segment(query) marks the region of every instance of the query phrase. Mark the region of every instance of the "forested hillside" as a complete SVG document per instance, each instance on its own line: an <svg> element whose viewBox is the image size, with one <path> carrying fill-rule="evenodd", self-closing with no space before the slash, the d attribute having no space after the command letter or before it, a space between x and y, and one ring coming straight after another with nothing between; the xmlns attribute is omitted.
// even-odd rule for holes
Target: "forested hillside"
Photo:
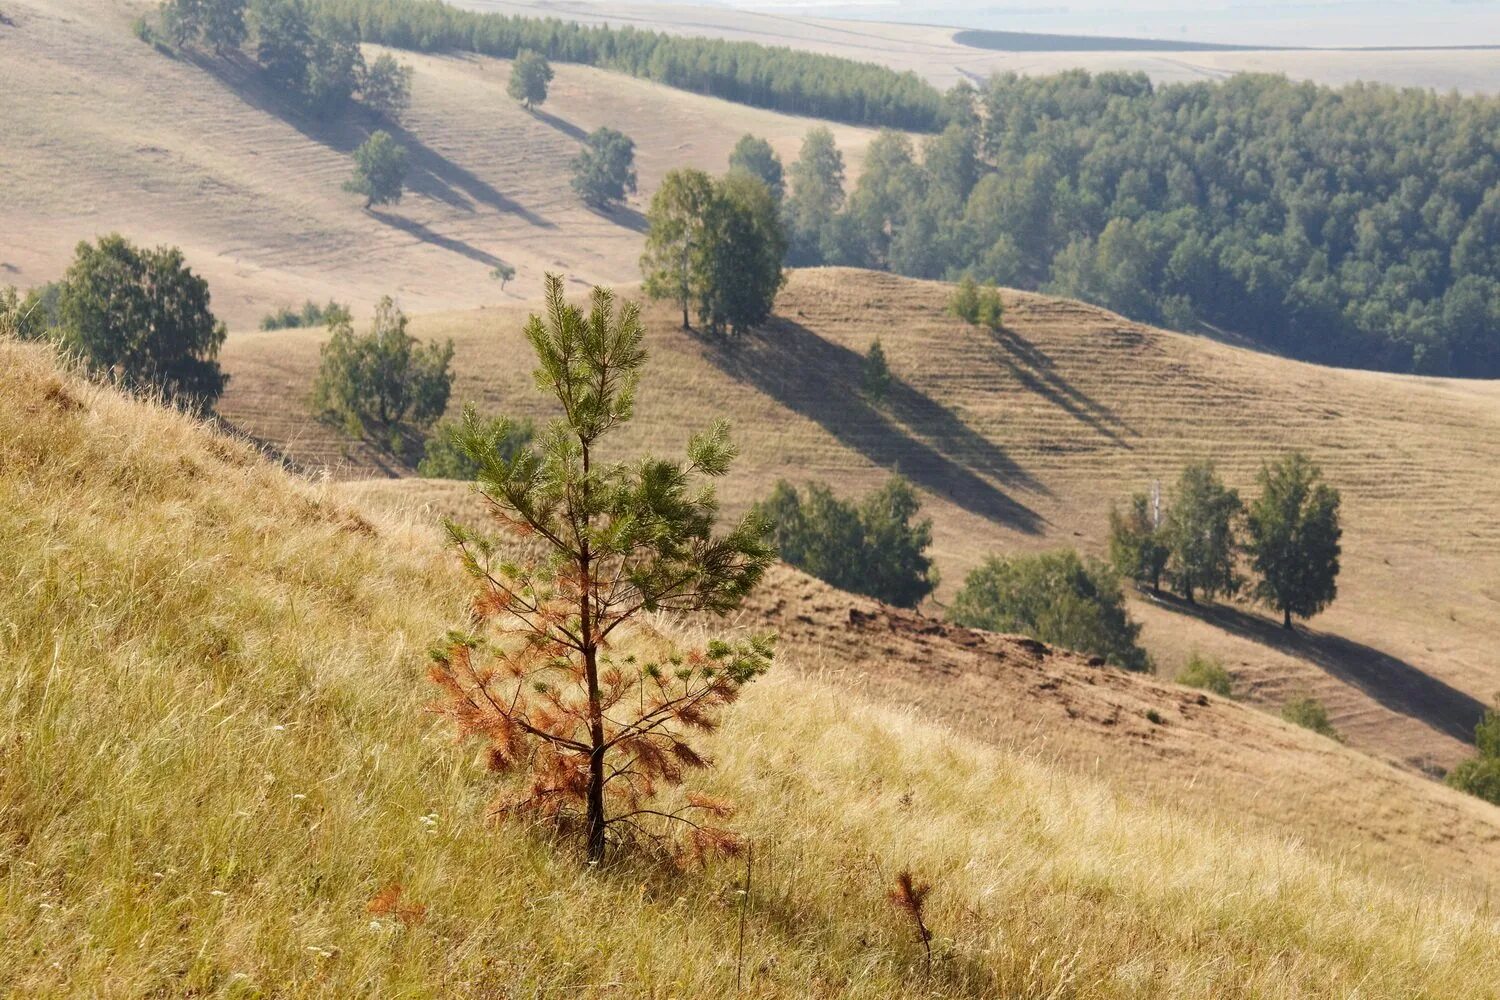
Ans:
<svg viewBox="0 0 1500 1000"><path fill-rule="evenodd" d="M753 43L668 35L660 32L581 25L577 22L465 11L435 0L314 0L315 13L368 42L424 51L469 51L508 59L527 49L558 61L600 66L691 91L761 107L844 122L926 130L940 126L943 117L940 92L912 72L898 72L880 65Z"/></svg>
<svg viewBox="0 0 1500 1000"><path fill-rule="evenodd" d="M917 148L909 137L891 132L869 148L864 174L842 209L807 212L793 184L795 264L826 262L879 267L918 277L952 277L966 271L981 279L1087 299L1138 319L1188 330L1203 324L1240 334L1290 355L1326 363L1409 372L1487 377L1500 374L1500 102L1359 84L1338 90L1263 76L1242 76L1223 82L1156 87L1143 75L1076 73L1040 78L998 76L963 100L951 93L946 104L956 121Z"/></svg>

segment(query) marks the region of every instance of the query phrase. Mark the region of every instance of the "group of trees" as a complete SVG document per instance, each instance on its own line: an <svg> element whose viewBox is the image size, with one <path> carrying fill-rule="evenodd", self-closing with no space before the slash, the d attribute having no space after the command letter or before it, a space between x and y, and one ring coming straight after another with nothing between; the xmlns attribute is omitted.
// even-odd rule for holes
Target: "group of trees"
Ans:
<svg viewBox="0 0 1500 1000"><path fill-rule="evenodd" d="M327 118L344 108L356 95L369 110L395 120L406 110L410 99L411 69L385 53L367 66L360 49L360 38L348 26L310 7L306 0L163 0L160 10L163 32L176 46L199 45L210 47L219 57L239 49L253 37L253 53L269 81L292 96L305 113Z"/></svg>
<svg viewBox="0 0 1500 1000"><path fill-rule="evenodd" d="M941 93L914 73L786 48L579 23L556 19L476 12L426 0L313 0L318 16L365 41L418 51L468 51L511 60L527 50L555 61L600 66L686 90L789 113L839 121L920 130L939 128L945 113Z"/></svg>
<svg viewBox="0 0 1500 1000"><path fill-rule="evenodd" d="M694 168L670 171L653 197L648 214L649 231L641 264L647 293L654 298L677 302L681 306L683 327L689 327L689 311L695 306L699 317L710 332L740 332L766 321L784 280L785 237L773 192L761 178L743 170L733 170L718 180Z"/></svg>
<svg viewBox="0 0 1500 1000"><path fill-rule="evenodd" d="M1286 354L1325 363L1413 372L1488 377L1500 375L1500 177L1492 136L1500 132L1500 100L1358 85L1337 89L1244 74L1223 82L1155 86L1142 74L1073 72L1043 77L997 76L979 90L962 84L944 97L945 128L916 142L904 133L884 132L870 144L858 184L845 192L840 158L826 129L810 132L798 161L788 167L791 262L876 267L922 278L975 279L1083 298L1145 321L1188 329L1200 324L1238 332Z"/></svg>
<svg viewBox="0 0 1500 1000"><path fill-rule="evenodd" d="M857 502L839 499L825 483L811 483L801 490L784 480L777 483L769 497L755 505L756 514L772 527L772 538L781 559L838 588L904 607L915 607L935 589L939 577L926 551L931 543L931 519L916 520L921 503L910 483L895 475L886 484Z"/></svg>
<svg viewBox="0 0 1500 1000"><path fill-rule="evenodd" d="M1309 618L1325 608L1336 597L1340 555L1339 491L1322 481L1321 471L1303 453L1295 452L1262 467L1258 475L1260 494L1247 508L1236 490L1226 487L1208 460L1185 467L1165 511L1160 498L1137 492L1124 510L1110 511L1110 559L1121 574L1159 591L1163 578L1192 604L1197 596L1237 595L1246 583L1239 570L1242 552L1256 577L1250 593L1282 614L1284 627L1291 629L1293 616Z"/></svg>
<svg viewBox="0 0 1500 1000"><path fill-rule="evenodd" d="M114 233L92 242L79 242L74 260L61 281L20 295L11 287L0 294L0 331L26 339L50 339L78 357L88 371L136 393L159 394L172 404L191 411L210 411L229 380L216 360L227 331L213 315L207 282L188 268L180 250L172 247L141 248Z"/></svg>

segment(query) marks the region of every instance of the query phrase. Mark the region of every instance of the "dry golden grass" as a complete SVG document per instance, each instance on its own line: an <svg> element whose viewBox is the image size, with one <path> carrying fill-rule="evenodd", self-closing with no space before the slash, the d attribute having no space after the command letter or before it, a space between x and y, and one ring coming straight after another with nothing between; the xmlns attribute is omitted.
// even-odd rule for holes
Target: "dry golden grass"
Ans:
<svg viewBox="0 0 1500 1000"><path fill-rule="evenodd" d="M813 121L707 98L585 67L558 64L550 98L534 115L505 95L509 64L501 60L397 54L415 68L412 109L395 135L413 154L408 192L400 204L371 214L340 187L352 168L349 154L375 124L356 111L345 121L320 126L290 114L249 63L167 58L131 36L130 18L157 5L139 0L10 0L3 8L15 26L0 28L0 91L6 103L1 129L0 284L32 284L60 277L77 242L115 229L142 243L181 245L190 265L210 279L215 310L236 332L254 329L261 316L282 304L334 297L366 313L384 293L420 310L467 308L516 298L516 289L536 286L544 270L562 269L583 280L634 281L643 240L640 216L665 171L682 165L722 172L733 144L746 131L765 136L788 159ZM636 141L640 189L627 208L610 214L591 212L569 189L569 164L585 134L602 124L622 130ZM840 146L853 167L872 132L835 126ZM498 260L515 266L519 278L504 291L488 274Z"/></svg>
<svg viewBox="0 0 1500 1000"><path fill-rule="evenodd" d="M60 376L42 351L0 343L0 569L13 585L0 590L0 991L9 996L716 996L734 989L738 865L682 874L627 861L597 872L518 827L480 828L485 779L477 762L423 715L422 648L462 611L461 576L424 526L364 517L184 418ZM1490 996L1500 968L1500 922L1466 897L1389 883L1220 819L1125 802L1095 782L1076 778L784 672L756 688L711 746L721 765L707 784L745 806L738 825L757 843L756 887L747 918L746 995L772 997L1009 996L1129 997ZM883 899L891 877L906 865L936 885L928 910L938 957L927 981L908 930ZM394 883L426 916L413 926L368 912L368 902Z"/></svg>

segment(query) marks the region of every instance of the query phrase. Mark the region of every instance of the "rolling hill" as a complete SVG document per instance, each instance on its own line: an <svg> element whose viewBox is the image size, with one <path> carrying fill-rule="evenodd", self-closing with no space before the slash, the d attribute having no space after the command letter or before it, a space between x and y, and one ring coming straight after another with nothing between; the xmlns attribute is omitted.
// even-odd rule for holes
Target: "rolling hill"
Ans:
<svg viewBox="0 0 1500 1000"><path fill-rule="evenodd" d="M963 43L963 35L923 7L922 24L806 15L781 5L751 9L726 5L694 5L670 3L598 3L574 0L458 0L459 6L512 14L523 14L799 48L914 71L944 89L962 80L978 83L997 71L1036 75L1072 70L1143 72L1163 83L1221 79L1240 72L1272 73L1337 87L1360 80L1467 93L1495 93L1500 59L1492 11L1449 14L1446 20L1479 25L1457 35L1441 34L1446 41L1477 47L1441 49L1401 48L1402 41L1377 50L1327 48L1297 51L1255 48L1216 51L1207 46L1183 52L1101 51L1088 36L1049 36L1025 35L1009 50L994 50ZM988 10L987 27L1025 29L1036 24L1023 10ZM1323 32L1323 39L1292 38L1282 44L1347 44L1347 37ZM1067 6L1038 7L1032 13L1064 13ZM1181 27L1186 37L1201 35L1190 20ZM1243 37L1226 33L1218 40L1241 44ZM863 16L892 16L866 5ZM1130 9L1115 5L1116 14ZM1088 16L1075 8L1075 17Z"/></svg>
<svg viewBox="0 0 1500 1000"><path fill-rule="evenodd" d="M744 457L724 489L730 510L743 509L779 478L828 480L846 492L866 491L896 467L926 491L945 597L991 551L1072 545L1101 552L1109 505L1159 478L1168 488L1184 461L1211 456L1232 483L1249 489L1261 461L1293 446L1308 449L1344 494L1346 537L1340 600L1308 629L1287 637L1270 618L1246 606L1191 608L1169 599L1135 601L1147 645L1168 677L1195 651L1223 657L1245 699L1273 710L1302 693L1322 699L1351 745L1415 771L1440 771L1468 754L1473 725L1500 685L1489 649L1500 620L1500 491L1492 473L1500 458L1500 385L1327 369L1134 324L1094 307L1023 293L1006 293L1006 329L991 335L946 316L947 286L870 272L830 269L795 272L766 330L727 344L680 331L669 308L648 308L654 365L624 449L669 450L712 414L731 417ZM329 467L342 479L407 472L313 421L302 403L316 369L319 333L294 331L232 338L223 355L233 380L221 408L228 419L309 469ZM514 307L415 319L418 336L452 337L457 345L455 402L469 400L494 411L545 417L530 386L531 359L520 332L526 309ZM859 394L861 357L879 335L898 382L886 407L871 407ZM405 480L369 489L452 508L463 487Z"/></svg>
<svg viewBox="0 0 1500 1000"><path fill-rule="evenodd" d="M483 826L484 770L423 712L422 647L463 611L461 576L426 525L361 512L189 419L61 374L43 350L0 342L0 571L17 585L0 590L0 653L7 708L0 777L0 989L12 996L188 995L335 997L376 993L723 995L741 973L753 995L771 997L1067 995L1081 997L1485 996L1500 973L1500 925L1479 898L1246 829L1238 817L1141 802L923 719L861 700L849 679L806 660L757 685L709 748L719 762L707 785L743 805L735 823L757 844L755 878L740 932L740 862L679 872L625 857L595 872L539 832ZM1208 743L1216 733L1249 768L1262 754L1283 775L1321 768L1377 822L1409 801L1413 826L1454 808L1493 831L1494 810L1429 784L1409 800L1371 772L1414 785L1418 780L1246 708L1101 668L1023 640L944 629L855 600L846 618L938 681L962 651L1045 704L1074 707L1053 729L1109 727L1096 713L1116 704L1115 745ZM927 916L938 935L931 974L884 897L890 873L908 865L936 884ZM762 597L828 613L850 600L786 574ZM369 906L392 884L415 906L402 920ZM1166 736L1142 732L1139 708L1162 705ZM794 629L783 638L790 661L817 655ZM1202 776L1207 785L1243 781L1240 767Z"/></svg>
<svg viewBox="0 0 1500 1000"><path fill-rule="evenodd" d="M166 56L131 36L131 18L153 5L127 0L7 0L0 30L0 87L8 108L0 153L6 195L0 202L0 284L32 285L60 277L78 241L116 230L139 242L175 244L212 286L216 313L235 330L250 329L277 305L333 297L365 312L385 293L423 310L465 308L502 300L559 268L588 281L627 282L638 275L643 209L665 171L681 165L722 172L734 142L748 131L765 137L789 160L814 122L706 98L595 69L559 64L548 101L532 114L504 95L510 64L497 60L396 53L414 68L412 108L394 134L412 153L409 190L399 205L368 213L340 187L352 169L349 154L380 123L361 114L325 126L291 112L247 60ZM606 123L636 140L640 191L631 204L609 215L590 211L567 186L568 164L588 132ZM833 125L852 172L871 132ZM488 272L502 260L517 269L517 284L504 293Z"/></svg>

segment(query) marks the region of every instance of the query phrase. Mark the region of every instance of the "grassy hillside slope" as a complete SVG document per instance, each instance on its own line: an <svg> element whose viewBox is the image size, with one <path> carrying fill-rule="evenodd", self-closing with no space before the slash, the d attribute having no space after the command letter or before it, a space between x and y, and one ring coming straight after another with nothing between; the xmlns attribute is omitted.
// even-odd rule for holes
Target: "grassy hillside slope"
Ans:
<svg viewBox="0 0 1500 1000"><path fill-rule="evenodd" d="M562 268L585 280L619 282L636 278L644 207L666 170L684 165L722 172L734 142L747 131L764 136L789 160L812 121L724 102L585 67L559 65L548 101L532 115L507 96L508 61L397 54L415 68L412 109L395 135L413 154L408 193L400 204L365 213L358 197L340 190L352 167L349 154L378 123L355 111L347 121L319 125L290 111L249 62L167 57L131 36L130 19L153 5L129 0L8 0L0 30L0 92L6 96L0 167L6 190L0 202L0 284L30 285L61 276L77 241L117 229L140 242L180 244L191 266L210 279L216 312L239 331L280 304L335 297L365 312L385 293L423 309L469 308L513 296L487 275L498 261L516 267L521 288L537 284L543 270ZM569 163L586 134L603 124L621 130L636 141L640 192L628 207L605 215L587 209L568 187ZM871 132L835 126L840 146L854 164Z"/></svg>
<svg viewBox="0 0 1500 1000"><path fill-rule="evenodd" d="M476 762L423 715L422 649L462 608L457 574L425 529L363 517L184 418L60 376L40 351L0 343L0 573L0 691L0 990L10 996L723 995L733 988L738 866L676 874L629 861L597 872L519 828L480 829L485 784ZM757 688L710 747L722 765L708 784L745 806L738 825L757 841L758 869L746 927L747 993L759 996L1337 996L1486 996L1500 970L1500 924L1464 897L1393 885L1205 816L1128 804L1094 782L1069 778L951 732L854 702L844 692L782 672ZM915 946L882 897L892 872L908 864L936 884L928 917L938 936L932 979L922 977ZM368 913L366 902L391 883L428 910L413 927Z"/></svg>
<svg viewBox="0 0 1500 1000"><path fill-rule="evenodd" d="M825 479L850 492L872 488L894 466L926 490L947 595L989 551L1071 545L1102 552L1108 504L1160 478L1168 488L1184 461L1211 456L1234 484L1250 490L1260 461L1292 446L1308 449L1345 496L1345 556L1338 603L1294 638L1253 607L1191 608L1171 600L1136 602L1147 642L1168 677L1196 650L1223 658L1246 697L1273 710L1302 693L1323 699L1351 744L1419 771L1451 765L1468 753L1473 723L1500 685L1491 650L1500 615L1500 385L1324 369L1134 324L1099 309L1037 295L1007 292L1007 328L992 335L946 316L947 286L867 272L830 269L795 272L767 329L735 343L710 342L679 330L670 308L648 309L657 379L643 391L639 418L621 444L628 449L674 447L708 414L726 414L734 423L745 457L725 488L731 509L764 494L776 477ZM222 410L248 431L284 446L296 460L356 477L378 471L380 458L312 422L302 401L316 369L318 333L296 332L232 340L224 354L232 382ZM417 318L416 333L455 338L459 376L454 397L497 411L545 416L530 386L530 359L520 332L526 309L520 308ZM859 396L861 357L874 337L880 336L898 382L887 405L873 408ZM407 484L389 488L448 504L463 488Z"/></svg>

